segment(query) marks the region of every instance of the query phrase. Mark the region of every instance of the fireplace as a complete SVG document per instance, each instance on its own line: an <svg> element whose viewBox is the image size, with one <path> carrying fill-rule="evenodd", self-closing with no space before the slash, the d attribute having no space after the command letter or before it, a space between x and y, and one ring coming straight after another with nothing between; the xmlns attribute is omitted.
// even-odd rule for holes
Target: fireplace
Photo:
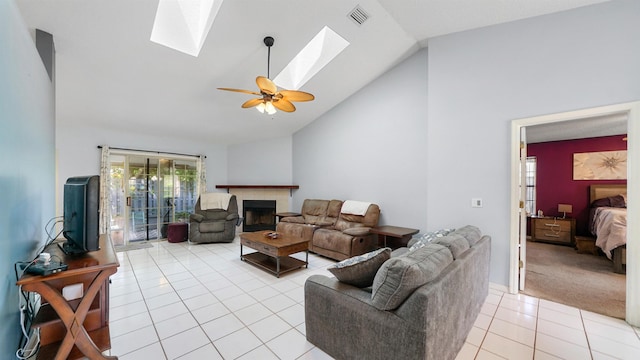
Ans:
<svg viewBox="0 0 640 360"><path fill-rule="evenodd" d="M276 200L243 200L243 232L250 232L264 230L275 230L276 226L275 220L276 206Z"/></svg>

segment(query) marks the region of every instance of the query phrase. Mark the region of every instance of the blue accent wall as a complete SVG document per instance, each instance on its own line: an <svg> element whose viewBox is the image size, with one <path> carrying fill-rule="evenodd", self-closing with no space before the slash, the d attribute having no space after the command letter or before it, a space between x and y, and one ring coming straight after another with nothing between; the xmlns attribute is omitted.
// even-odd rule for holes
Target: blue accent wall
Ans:
<svg viewBox="0 0 640 360"><path fill-rule="evenodd" d="M0 265L1 273L0 284L0 359L13 359L20 339L18 289L15 284L13 265L16 261L31 260L45 241L44 225L55 215L55 143L54 90L41 60L36 50L34 42L13 0L0 0Z"/></svg>

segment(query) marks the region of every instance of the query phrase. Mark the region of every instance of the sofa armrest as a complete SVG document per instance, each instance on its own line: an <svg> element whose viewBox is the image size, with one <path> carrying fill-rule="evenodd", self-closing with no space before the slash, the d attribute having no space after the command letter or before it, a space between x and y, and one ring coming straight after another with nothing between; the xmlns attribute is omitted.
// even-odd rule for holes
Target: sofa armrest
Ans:
<svg viewBox="0 0 640 360"><path fill-rule="evenodd" d="M240 216L236 213L232 213L232 214L227 215L226 220L228 221L233 220L237 220L239 217Z"/></svg>
<svg viewBox="0 0 640 360"><path fill-rule="evenodd" d="M342 231L345 234L353 236L359 236L357 237L369 235L371 228L367 227L354 227L352 228L348 228Z"/></svg>
<svg viewBox="0 0 640 360"><path fill-rule="evenodd" d="M190 218L189 216L190 221L201 222L204 220L204 216L200 214L197 214L193 213L195 214L190 214Z"/></svg>
<svg viewBox="0 0 640 360"><path fill-rule="evenodd" d="M391 353L396 358L409 359L424 351L419 349L424 344L424 340L420 340L424 335L424 331L417 326L397 316L394 312L379 310L372 306L370 301L371 295L370 291L339 282L337 279L319 275L313 275L305 281L305 322L307 339L331 356L340 359L356 358L363 359L388 359ZM389 334L403 334L400 338ZM362 339L375 339L375 341L362 341Z"/></svg>
<svg viewBox="0 0 640 360"><path fill-rule="evenodd" d="M284 217L280 219L280 222L286 222L304 224L305 222L304 217L302 216L287 216L289 217Z"/></svg>

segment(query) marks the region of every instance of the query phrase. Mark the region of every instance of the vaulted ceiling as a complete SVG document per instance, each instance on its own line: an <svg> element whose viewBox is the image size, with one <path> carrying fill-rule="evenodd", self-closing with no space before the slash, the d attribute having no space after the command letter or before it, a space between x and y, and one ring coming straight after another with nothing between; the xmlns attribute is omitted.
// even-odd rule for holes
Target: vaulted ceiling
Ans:
<svg viewBox="0 0 640 360"><path fill-rule="evenodd" d="M177 136L230 144L289 135L308 124L420 48L426 46L430 37L566 10L608 0L369 0L332 0L312 1L290 0L228 0L223 3L197 58L149 41L158 0L16 0L28 27L41 29L53 34L56 48L56 117L61 125L87 125L108 129ZM255 77L267 73L267 50L262 41L267 34L276 38L271 53L271 74L277 74L324 26L328 26L351 43L345 50L300 89L315 94L315 102L299 103L297 112L268 115L239 107L251 95L219 91L217 87L256 89ZM359 5L370 17L360 26L346 15Z"/></svg>

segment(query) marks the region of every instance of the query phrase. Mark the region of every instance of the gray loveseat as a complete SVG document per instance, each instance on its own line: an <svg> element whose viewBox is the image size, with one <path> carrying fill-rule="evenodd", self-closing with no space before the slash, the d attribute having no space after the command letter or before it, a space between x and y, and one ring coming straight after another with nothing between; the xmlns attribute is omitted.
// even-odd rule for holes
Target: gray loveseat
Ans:
<svg viewBox="0 0 640 360"><path fill-rule="evenodd" d="M307 340L337 359L430 359L439 360L454 359L461 348L478 315L488 293L489 264L490 260L490 236L482 236L478 227L466 226L448 235L410 252L406 248L395 251L376 273L372 287L359 288L322 275L314 275L308 278L305 284L305 319ZM401 286L394 288L397 280L418 288L409 291Z"/></svg>

